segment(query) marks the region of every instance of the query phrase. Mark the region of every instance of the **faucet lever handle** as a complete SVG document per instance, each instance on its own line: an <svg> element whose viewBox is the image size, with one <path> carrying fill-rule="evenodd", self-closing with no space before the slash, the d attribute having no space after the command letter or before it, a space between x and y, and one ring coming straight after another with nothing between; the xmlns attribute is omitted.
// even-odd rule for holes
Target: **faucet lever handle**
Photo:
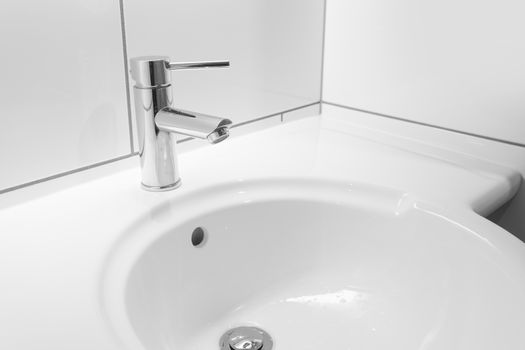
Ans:
<svg viewBox="0 0 525 350"><path fill-rule="evenodd" d="M194 62L167 62L167 68L171 70L195 69L218 68L226 68L230 67L230 61L225 60L223 61L216 61Z"/></svg>

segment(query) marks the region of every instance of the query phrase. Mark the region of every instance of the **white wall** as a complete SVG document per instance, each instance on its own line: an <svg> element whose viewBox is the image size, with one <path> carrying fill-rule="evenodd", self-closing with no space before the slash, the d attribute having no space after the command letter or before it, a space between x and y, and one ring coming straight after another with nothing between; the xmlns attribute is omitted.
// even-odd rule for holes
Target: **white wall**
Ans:
<svg viewBox="0 0 525 350"><path fill-rule="evenodd" d="M174 99L175 105L181 108L230 118L237 123L320 101L321 91L322 49L324 0L225 0L221 1L203 0L127 0L124 5L126 22L128 56L167 55L174 61L191 61L227 59L231 60L231 69L172 72Z"/></svg>
<svg viewBox="0 0 525 350"><path fill-rule="evenodd" d="M431 1L403 0L327 0L327 30L323 100L353 107L513 142L525 145L525 20L525 2L514 0L453 0Z"/></svg>
<svg viewBox="0 0 525 350"><path fill-rule="evenodd" d="M271 115L280 116L281 112L320 102L324 0L228 0L224 1L202 0L124 0L126 32L121 29L121 8L118 0L73 0L25 1L5 0L0 11L0 29L2 80L0 87L0 165L0 193L50 177L59 176L101 163L132 156L135 151L127 107L126 87L125 47L128 51L127 57L139 55L166 54L177 60L232 59L232 68L228 70L175 72L173 76L176 106L206 113L228 116L238 123ZM124 46L123 33L128 38Z"/></svg>
<svg viewBox="0 0 525 350"><path fill-rule="evenodd" d="M525 22L523 18L525 2L510 0L495 1L451 0L425 2L413 0L390 1L386 0L328 0L327 5L323 92L323 102L363 110L451 130L451 135L432 141L436 145L466 153L517 169L525 176L525 117ZM510 204L490 218L525 241L525 189L522 185L520 192ZM412 134L424 138L424 128ZM479 138L457 133L453 131L483 136ZM371 119L378 115L367 114Z"/></svg>
<svg viewBox="0 0 525 350"><path fill-rule="evenodd" d="M56 174L125 155L130 153L130 143L126 101L119 8L116 1L55 0L43 1L33 0L29 1L3 0L0 12L0 62L2 78L0 85L0 190Z"/></svg>

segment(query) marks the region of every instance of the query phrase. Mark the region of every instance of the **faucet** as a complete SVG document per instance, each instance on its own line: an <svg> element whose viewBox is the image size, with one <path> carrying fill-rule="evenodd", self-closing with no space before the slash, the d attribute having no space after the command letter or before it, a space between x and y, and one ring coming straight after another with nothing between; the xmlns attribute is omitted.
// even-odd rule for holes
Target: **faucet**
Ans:
<svg viewBox="0 0 525 350"><path fill-rule="evenodd" d="M180 186L181 182L175 149L176 141L175 134L179 134L207 140L213 144L223 141L229 136L229 129L232 124L231 120L178 109L172 108L171 70L229 67L229 61L194 62L184 63L171 63L169 57L161 56L145 56L132 58L130 62L131 77L135 82L134 91L135 111L138 137L139 141L139 152L142 175L142 187L149 191L165 191L172 190Z"/></svg>

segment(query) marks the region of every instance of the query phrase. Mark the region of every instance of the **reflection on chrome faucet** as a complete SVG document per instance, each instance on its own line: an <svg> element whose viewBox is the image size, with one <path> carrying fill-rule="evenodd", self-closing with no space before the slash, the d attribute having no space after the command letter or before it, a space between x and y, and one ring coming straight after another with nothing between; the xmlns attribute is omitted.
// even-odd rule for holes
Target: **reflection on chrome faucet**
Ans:
<svg viewBox="0 0 525 350"><path fill-rule="evenodd" d="M142 173L142 185L144 189L151 191L165 191L177 188L181 182L179 174L176 155L174 148L176 141L174 134L178 134L207 140L211 143L219 143L228 137L230 127L232 123L229 119L221 118L172 108L171 70L184 69L194 69L224 67L229 67L229 61L196 62L192 63L170 63L169 57L159 56L146 56L131 59L131 74L135 83L134 90L135 110L139 143L139 151Z"/></svg>

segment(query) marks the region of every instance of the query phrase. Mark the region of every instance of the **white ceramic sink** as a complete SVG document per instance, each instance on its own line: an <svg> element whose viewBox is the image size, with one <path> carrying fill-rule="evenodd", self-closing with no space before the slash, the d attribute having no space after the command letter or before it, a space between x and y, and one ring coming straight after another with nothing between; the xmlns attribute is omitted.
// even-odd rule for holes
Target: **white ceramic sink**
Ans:
<svg viewBox="0 0 525 350"><path fill-rule="evenodd" d="M181 208L180 215L173 215L168 207L161 205L155 208L155 224L140 218L133 224L113 253L105 279L111 320L127 349L184 349L189 350L218 349L218 340L226 330L239 326L256 326L270 332L276 350L361 349L511 349L513 345L524 344L523 326L525 322L525 282L523 249L516 249L516 242L489 222L472 213L447 213L402 192L379 187L339 182L295 180L275 180L235 183L207 189L170 203L170 207ZM207 238L202 246L194 247L191 242L192 231L197 227L205 228Z"/></svg>
<svg viewBox="0 0 525 350"><path fill-rule="evenodd" d="M525 348L525 244L484 217L509 200L516 193L522 178L513 170L357 123L329 114L311 118L235 138L218 145L185 152L179 157L183 186L172 193L142 192L137 159L130 159L130 168L64 189L63 184L75 175L47 183L62 189L16 205L6 205L0 212L0 349L40 350L217 350L220 336L233 326L258 326L273 336L275 350L363 349L426 350L521 350ZM208 236L204 246L192 247L191 233L197 227L204 227ZM39 189L39 185L11 194L15 196Z"/></svg>

